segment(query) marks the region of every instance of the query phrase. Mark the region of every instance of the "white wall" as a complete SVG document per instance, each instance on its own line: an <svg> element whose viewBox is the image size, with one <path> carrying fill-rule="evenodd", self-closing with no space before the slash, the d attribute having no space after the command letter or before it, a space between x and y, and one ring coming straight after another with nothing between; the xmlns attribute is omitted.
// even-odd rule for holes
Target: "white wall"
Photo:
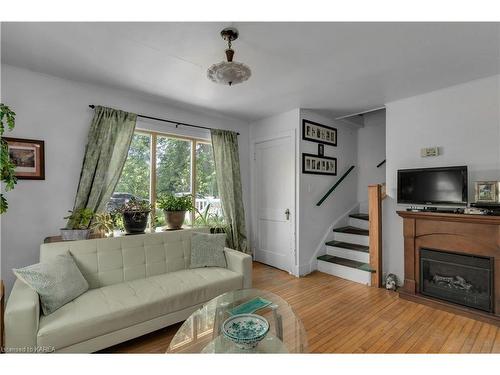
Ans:
<svg viewBox="0 0 500 375"><path fill-rule="evenodd" d="M292 132L295 134L296 142L295 149L299 151L300 143L300 133L299 129L300 113L300 109L294 109L284 113L265 118L250 124L250 143L252 148L255 141L263 139L271 138L281 133ZM299 178L300 158L298 152L295 161L295 179L296 183L295 212L292 208L291 213L295 226L296 253L299 253L298 243L300 236L299 229L299 197L297 193L299 190ZM252 245L258 244L256 230L257 218L253 214L252 221L251 231ZM292 270L293 274L298 275L298 260L295 258L295 266ZM252 193L252 212L256 212L256 203L254 195ZM250 163L254 162L252 154Z"/></svg>
<svg viewBox="0 0 500 375"><path fill-rule="evenodd" d="M395 273L403 281L404 268L402 220L395 211L406 207L396 205L397 170L403 168L467 165L469 169L469 198L471 202L474 192L472 181L484 179L500 180L500 76L493 76L402 100L386 104L386 151L387 161L386 174L388 198L384 202L383 212L384 262L384 271ZM420 158L420 148L438 145L443 153L439 157Z"/></svg>
<svg viewBox="0 0 500 375"><path fill-rule="evenodd" d="M247 221L250 222L249 185L249 135L248 124L243 121L201 112L182 109L145 99L127 92L57 78L6 65L2 65L2 99L17 112L16 129L10 136L25 138L40 139L45 140L46 180L42 181L20 180L15 189L7 194L10 209L2 218L1 237L2 275L9 291L15 279L10 269L38 262L39 246L46 236L56 235L65 222L62 218L72 208L78 182L89 125L94 112L88 108L88 104L99 104L139 113L218 128L235 130L240 133L239 139L242 182ZM141 122L136 126L170 132L176 132L175 127L156 122ZM202 136L207 134L184 129L176 131Z"/></svg>
<svg viewBox="0 0 500 375"><path fill-rule="evenodd" d="M301 109L300 114L300 123L304 118L324 125L337 128L337 147L325 145L325 156L337 157L337 177L325 176L300 173L300 199L299 220L300 224L299 253L299 274L309 273L316 263L314 261L318 248L322 247L325 234L334 222L340 218L357 203L357 174L352 172L327 199L320 207L315 205L328 190L343 174L352 165L356 165L357 155L357 130L355 126L333 120L323 116L311 110ZM317 154L318 143L301 140L300 145L300 154L305 153Z"/></svg>
<svg viewBox="0 0 500 375"><path fill-rule="evenodd" d="M250 135L250 142L260 138L272 136L287 131L293 130L296 135L296 208L295 214L297 259L295 268L292 272L296 275L303 275L312 271L315 267L315 258L319 249L323 247L324 238L333 223L344 216L357 202L357 173L352 172L329 198L319 207L315 205L326 192L341 176L350 166L357 164L357 127L344 123L338 122L319 114L313 110L305 109L295 109L290 111L261 120L251 124ZM305 174L301 172L302 153L317 153L318 143L302 140L302 118L337 128L338 146L334 147L325 145L325 156L337 157L337 177ZM257 234L253 230L252 235L254 239ZM255 218L253 218L253 228L255 228Z"/></svg>
<svg viewBox="0 0 500 375"><path fill-rule="evenodd" d="M379 110L379 111L368 113L364 115L364 126L358 129L357 146L357 169L358 181L357 198L361 205L361 210L367 213L368 186L374 184L385 183L386 174L386 168L385 164L378 168L377 165L385 159L386 146L385 141L385 124L386 120L385 115L385 110Z"/></svg>

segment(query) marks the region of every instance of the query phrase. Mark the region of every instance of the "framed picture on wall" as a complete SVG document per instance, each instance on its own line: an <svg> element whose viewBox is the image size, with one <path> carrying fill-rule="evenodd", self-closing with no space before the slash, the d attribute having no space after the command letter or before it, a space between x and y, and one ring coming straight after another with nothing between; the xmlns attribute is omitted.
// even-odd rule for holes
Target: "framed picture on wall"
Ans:
<svg viewBox="0 0 500 375"><path fill-rule="evenodd" d="M305 140L314 142L333 146L337 146L337 128L330 127L317 123L304 119L302 121L302 139Z"/></svg>
<svg viewBox="0 0 500 375"><path fill-rule="evenodd" d="M496 181L475 181L475 201L478 203L500 203L499 188L500 183Z"/></svg>
<svg viewBox="0 0 500 375"><path fill-rule="evenodd" d="M4 137L3 139L7 142L10 160L15 164L15 176L19 179L44 180L45 176L44 149L44 141L40 140L36 140L16 138Z"/></svg>
<svg viewBox="0 0 500 375"><path fill-rule="evenodd" d="M302 173L309 174L326 175L337 176L337 159L333 157L320 156L312 154L302 153Z"/></svg>

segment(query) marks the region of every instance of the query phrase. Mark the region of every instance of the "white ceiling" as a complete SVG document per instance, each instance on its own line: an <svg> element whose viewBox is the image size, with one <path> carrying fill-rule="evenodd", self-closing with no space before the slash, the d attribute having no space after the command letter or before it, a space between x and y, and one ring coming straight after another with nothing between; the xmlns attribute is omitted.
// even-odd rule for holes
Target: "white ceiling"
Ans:
<svg viewBox="0 0 500 375"><path fill-rule="evenodd" d="M320 109L338 116L381 106L387 102L483 77L500 73L500 23L268 23L2 23L2 62L65 78L131 90L166 102L193 106L248 120L253 120L298 107ZM237 26L241 37L232 45L236 52L235 59L250 66L253 74L249 81L232 87L217 85L205 78L208 66L223 59L225 44L219 35L220 30L229 25Z"/></svg>

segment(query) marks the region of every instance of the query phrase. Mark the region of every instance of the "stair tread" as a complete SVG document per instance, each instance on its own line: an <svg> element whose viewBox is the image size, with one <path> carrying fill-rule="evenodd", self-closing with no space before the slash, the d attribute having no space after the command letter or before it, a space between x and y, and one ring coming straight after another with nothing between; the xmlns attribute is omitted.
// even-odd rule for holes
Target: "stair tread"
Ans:
<svg viewBox="0 0 500 375"><path fill-rule="evenodd" d="M362 220L369 221L369 215L364 213L356 213L354 214L350 214L349 217Z"/></svg>
<svg viewBox="0 0 500 375"><path fill-rule="evenodd" d="M373 273L375 270L371 268L369 264L353 260L335 256L327 255L328 254L320 256L316 259L330 263L337 264L351 268Z"/></svg>
<svg viewBox="0 0 500 375"><path fill-rule="evenodd" d="M328 246L343 248L356 251L367 253L369 253L369 247L363 245L338 241L333 240L325 243Z"/></svg>
<svg viewBox="0 0 500 375"><path fill-rule="evenodd" d="M335 228L334 227L333 232L342 233L353 234L358 235L369 236L369 231L365 229L355 227L351 226L347 226L343 227Z"/></svg>

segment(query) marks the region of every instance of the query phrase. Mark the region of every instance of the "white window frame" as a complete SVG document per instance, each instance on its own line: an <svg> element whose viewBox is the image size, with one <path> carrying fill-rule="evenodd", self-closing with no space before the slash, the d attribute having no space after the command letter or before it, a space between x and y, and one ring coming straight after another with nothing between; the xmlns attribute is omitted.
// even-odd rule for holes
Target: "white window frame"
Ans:
<svg viewBox="0 0 500 375"><path fill-rule="evenodd" d="M196 202L196 147L198 143L211 144L211 141L208 139L181 135L164 132L153 131L145 129L137 128L134 132L134 134L148 135L150 139L150 187L149 196L150 202L156 210L157 193L156 195L156 174L157 170L156 161L157 137L165 137L175 139L183 140L191 142L191 152L190 175L190 183L193 206L191 212L191 226L194 226L196 211L195 212Z"/></svg>

